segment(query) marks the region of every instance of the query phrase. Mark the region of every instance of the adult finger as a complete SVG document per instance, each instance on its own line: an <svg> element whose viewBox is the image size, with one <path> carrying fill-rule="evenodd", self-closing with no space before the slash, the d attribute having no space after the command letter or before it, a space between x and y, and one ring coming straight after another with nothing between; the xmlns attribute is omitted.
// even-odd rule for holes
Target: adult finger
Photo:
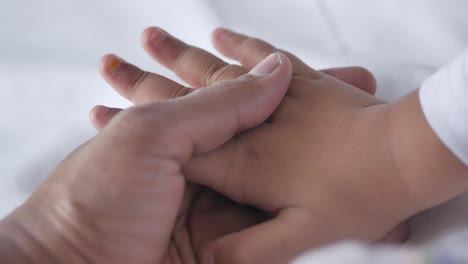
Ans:
<svg viewBox="0 0 468 264"><path fill-rule="evenodd" d="M136 104L151 102L173 98L191 93L192 89L187 88L173 81L162 76L144 71L133 65L112 54L110 54L105 56L101 59L99 69L102 76L112 87L124 97Z"/></svg>
<svg viewBox="0 0 468 264"><path fill-rule="evenodd" d="M254 38L244 35L222 28L218 28L213 32L212 41L217 50L227 57L238 61L247 68L251 68L269 54L276 52L281 52L287 55L291 61L293 66L293 72L307 75L312 74L317 75L317 72L313 70L301 60L294 55L286 51L280 50L268 43L260 39ZM342 68L336 68L323 70L319 71L351 84L371 94L375 94L376 88L376 81L374 76L367 69L360 67L346 67Z"/></svg>
<svg viewBox="0 0 468 264"><path fill-rule="evenodd" d="M190 85L195 88L208 86L222 80L234 79L248 72L246 69L237 65L230 65L212 54L204 50L187 44L176 38L159 28L152 27L145 30L142 35L142 44L146 51L158 62L171 70Z"/></svg>
<svg viewBox="0 0 468 264"><path fill-rule="evenodd" d="M174 98L185 95L193 90L184 91L183 86L179 85L176 83L157 76L141 83L147 83L147 85L141 86L137 86L117 80L119 89L124 91L133 101L136 104L151 102ZM344 67L342 68L333 68L321 70L322 72L332 76L342 81L350 84L370 94L374 95L376 91L376 79L370 71L361 67ZM104 106L97 106L90 111L90 119L94 127L99 130L103 128L121 109L112 108L108 108ZM129 67L126 69L120 69L123 71L133 71L133 67ZM124 74L128 76L132 75L131 72ZM135 75L141 75L137 71Z"/></svg>
<svg viewBox="0 0 468 264"><path fill-rule="evenodd" d="M293 66L293 72L301 74L310 74L312 69L305 64L305 63L294 55L286 51L278 49L272 45L262 40L244 35L222 28L218 28L213 32L212 39L213 44L220 53L227 57L238 61L245 67L249 69L253 67L260 61L273 52L280 52L287 55Z"/></svg>

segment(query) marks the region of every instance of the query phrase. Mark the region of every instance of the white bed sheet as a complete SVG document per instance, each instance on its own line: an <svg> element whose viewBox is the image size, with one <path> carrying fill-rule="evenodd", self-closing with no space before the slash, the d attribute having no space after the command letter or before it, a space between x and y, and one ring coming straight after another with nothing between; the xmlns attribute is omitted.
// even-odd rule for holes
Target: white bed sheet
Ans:
<svg viewBox="0 0 468 264"><path fill-rule="evenodd" d="M338 0L322 1L292 0L288 1L246 0L231 1L203 0L188 1L178 0L93 1L53 0L0 0L0 114L0 216L6 215L26 198L55 165L70 151L96 133L87 121L88 111L95 103L124 107L130 104L114 93L97 75L96 62L102 54L113 52L146 69L174 77L171 73L157 65L146 56L139 44L139 36L144 27L158 25L189 42L212 51L209 41L210 31L219 25L267 39L277 45L295 52L308 63L317 68L348 65L363 65L372 70L378 79L380 96L392 100L419 85L423 79L449 59L468 47L468 2L454 0L444 1L406 1ZM455 227L468 227L468 196L464 196L416 217L412 220L413 232L411 240L415 243L432 239Z"/></svg>

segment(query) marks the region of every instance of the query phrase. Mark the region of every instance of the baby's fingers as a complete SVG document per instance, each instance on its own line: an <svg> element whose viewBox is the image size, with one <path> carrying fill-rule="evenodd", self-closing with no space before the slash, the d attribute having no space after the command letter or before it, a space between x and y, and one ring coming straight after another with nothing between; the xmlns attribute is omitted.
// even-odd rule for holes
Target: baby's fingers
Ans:
<svg viewBox="0 0 468 264"><path fill-rule="evenodd" d="M162 76L144 71L114 55L110 54L102 57L100 64L100 72L104 79L118 92L124 97L136 104L140 104L174 98L185 95L191 92L192 90Z"/></svg>

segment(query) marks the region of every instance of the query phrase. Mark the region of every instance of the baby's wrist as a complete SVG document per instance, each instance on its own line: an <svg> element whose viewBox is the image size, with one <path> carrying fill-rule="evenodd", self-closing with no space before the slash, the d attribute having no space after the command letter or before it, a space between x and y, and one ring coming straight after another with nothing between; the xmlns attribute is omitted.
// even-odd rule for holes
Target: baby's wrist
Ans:
<svg viewBox="0 0 468 264"><path fill-rule="evenodd" d="M393 159L401 177L408 187L411 199L413 213L432 207L448 200L465 191L468 186L468 169L440 140L428 124L421 108L418 95L418 91L414 91L396 102L390 105L388 121L389 123L389 143L391 147Z"/></svg>

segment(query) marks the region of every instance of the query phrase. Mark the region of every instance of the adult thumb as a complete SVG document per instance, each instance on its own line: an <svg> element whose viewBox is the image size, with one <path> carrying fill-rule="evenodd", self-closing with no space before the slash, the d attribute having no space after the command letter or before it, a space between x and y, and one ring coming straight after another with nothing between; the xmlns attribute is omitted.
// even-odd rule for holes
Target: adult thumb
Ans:
<svg viewBox="0 0 468 264"><path fill-rule="evenodd" d="M234 80L224 81L203 89L198 90L186 96L148 106L151 113L164 115L163 130L171 132L164 135L170 137L163 139L171 145L170 149L172 153L164 153L172 156L184 164L191 156L208 152L222 145L236 134L245 130L255 127L268 118L276 109L287 91L292 75L292 67L290 61L283 53L273 53L261 62L246 75Z"/></svg>

